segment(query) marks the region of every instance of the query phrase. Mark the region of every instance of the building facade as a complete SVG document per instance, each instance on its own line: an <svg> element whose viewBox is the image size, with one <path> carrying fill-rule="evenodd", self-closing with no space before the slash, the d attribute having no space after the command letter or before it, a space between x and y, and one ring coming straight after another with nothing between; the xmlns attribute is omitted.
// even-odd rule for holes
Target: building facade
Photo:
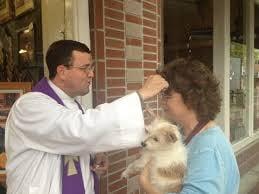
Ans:
<svg viewBox="0 0 259 194"><path fill-rule="evenodd" d="M217 119L233 146L238 162L241 174L245 173L259 161L259 97L259 0L253 0L55 0L51 1L44 0L35 2L40 6L41 22L36 24L41 25L41 39L37 37L41 44L37 43L39 52L44 56L49 45L54 41L60 39L73 39L86 43L91 49L96 68L91 94L81 98L82 102L90 107L106 102L110 102L141 87L148 75L154 74L156 70L175 58L184 57L192 57L200 60L209 66L220 82L222 97L222 107ZM107 194L142 193L138 186L138 177L132 177L128 180L119 178L126 166L136 158L139 148L135 148L127 150L120 150L107 153L110 165L106 174L101 177L101 194ZM1 25L0 33L4 33L8 25L12 27L12 22L22 20L26 21L32 18L20 15L18 19L7 21ZM155 111L160 111L159 98L153 98L146 103ZM49 75L44 64L44 76ZM43 61L42 56L38 59Z"/></svg>

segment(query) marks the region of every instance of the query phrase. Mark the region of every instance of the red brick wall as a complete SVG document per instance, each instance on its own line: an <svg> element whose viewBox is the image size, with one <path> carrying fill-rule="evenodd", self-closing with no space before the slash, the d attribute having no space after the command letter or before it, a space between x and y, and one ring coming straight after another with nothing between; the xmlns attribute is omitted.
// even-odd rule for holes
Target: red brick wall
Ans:
<svg viewBox="0 0 259 194"><path fill-rule="evenodd" d="M147 75L153 74L160 64L161 57L160 56L161 35L160 31L161 9L161 5L160 0L90 0L90 18L91 40L91 47L94 60L96 64L96 68L95 79L93 84L94 106L106 102L110 102L126 94L134 91L141 87ZM108 156L110 165L107 174L101 178L101 194L111 193L115 194L134 193L141 193L138 188L137 182L137 178L133 177L128 180L120 179L121 172L125 169L128 163L135 159L138 148L127 150L121 150L108 153ZM158 108L157 98L153 98L148 103L154 110Z"/></svg>

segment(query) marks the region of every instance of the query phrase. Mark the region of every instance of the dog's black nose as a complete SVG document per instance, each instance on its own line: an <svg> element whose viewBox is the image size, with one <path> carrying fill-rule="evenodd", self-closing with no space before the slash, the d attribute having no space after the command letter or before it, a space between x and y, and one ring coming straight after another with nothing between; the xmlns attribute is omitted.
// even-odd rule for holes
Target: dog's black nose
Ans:
<svg viewBox="0 0 259 194"><path fill-rule="evenodd" d="M146 143L145 142L141 142L141 146L144 147L146 146Z"/></svg>

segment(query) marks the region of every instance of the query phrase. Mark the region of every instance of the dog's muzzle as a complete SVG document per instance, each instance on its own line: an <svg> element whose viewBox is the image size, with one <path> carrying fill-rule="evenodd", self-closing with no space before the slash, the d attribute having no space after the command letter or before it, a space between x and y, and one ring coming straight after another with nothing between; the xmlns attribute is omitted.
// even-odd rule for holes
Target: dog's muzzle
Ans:
<svg viewBox="0 0 259 194"><path fill-rule="evenodd" d="M146 146L146 143L145 142L141 142L141 146L144 147Z"/></svg>

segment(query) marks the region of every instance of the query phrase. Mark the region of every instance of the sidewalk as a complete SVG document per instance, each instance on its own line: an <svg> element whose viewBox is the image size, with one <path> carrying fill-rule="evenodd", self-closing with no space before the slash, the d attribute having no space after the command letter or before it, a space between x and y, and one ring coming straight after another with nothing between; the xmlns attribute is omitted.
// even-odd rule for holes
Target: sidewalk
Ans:
<svg viewBox="0 0 259 194"><path fill-rule="evenodd" d="M240 185L239 194L259 194L259 164L258 164L245 174L241 177Z"/></svg>

